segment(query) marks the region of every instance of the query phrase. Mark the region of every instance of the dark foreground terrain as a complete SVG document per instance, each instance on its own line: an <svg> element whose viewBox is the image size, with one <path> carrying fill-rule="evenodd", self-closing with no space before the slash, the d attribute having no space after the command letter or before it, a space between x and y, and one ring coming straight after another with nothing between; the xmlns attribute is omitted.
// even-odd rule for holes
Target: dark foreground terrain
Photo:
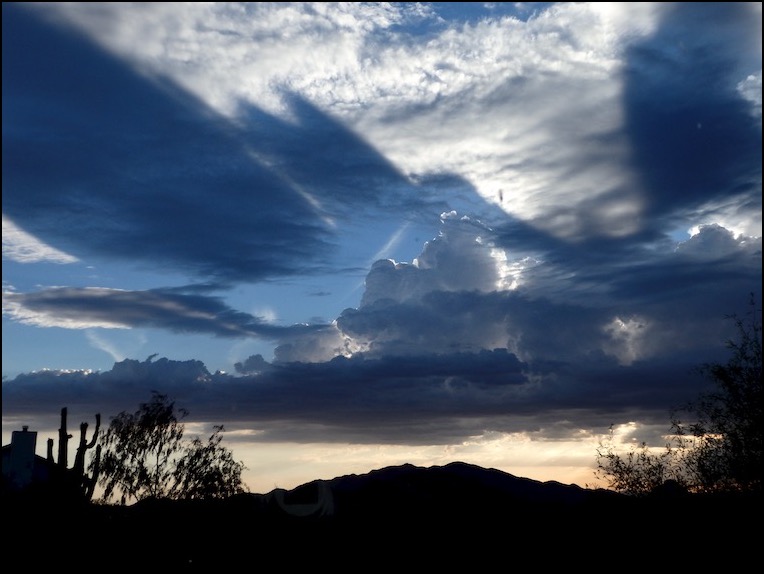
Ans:
<svg viewBox="0 0 764 574"><path fill-rule="evenodd" d="M52 566L95 572L152 572L305 571L426 571L491 568L546 572L582 566L605 572L696 570L700 572L748 572L761 567L762 519L760 497L690 495L668 489L640 499L553 482L544 483L462 463L453 463L445 466L425 468L406 465L308 483L290 491L278 490L265 494L244 494L220 501L187 501L148 500L126 507L5 496L3 512L4 554L17 571L38 572Z"/></svg>

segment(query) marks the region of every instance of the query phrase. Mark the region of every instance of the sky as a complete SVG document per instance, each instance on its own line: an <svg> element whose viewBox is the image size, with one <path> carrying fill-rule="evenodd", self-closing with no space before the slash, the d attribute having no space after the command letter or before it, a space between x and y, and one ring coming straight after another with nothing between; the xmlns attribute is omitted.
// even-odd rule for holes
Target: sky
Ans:
<svg viewBox="0 0 764 574"><path fill-rule="evenodd" d="M254 493L400 464L440 465L459 460L539 480L595 486L596 448L612 427L618 444L665 445L671 411L709 387L695 367L729 357L725 342L736 334L730 316L746 314L750 296L762 308L761 3L26 3L2 3L3 445L24 425L38 432L38 455L58 428L60 408L69 410L69 429L138 408L156 389L187 410L186 436L209 435L214 425L224 425L224 443L246 465L245 482Z"/></svg>

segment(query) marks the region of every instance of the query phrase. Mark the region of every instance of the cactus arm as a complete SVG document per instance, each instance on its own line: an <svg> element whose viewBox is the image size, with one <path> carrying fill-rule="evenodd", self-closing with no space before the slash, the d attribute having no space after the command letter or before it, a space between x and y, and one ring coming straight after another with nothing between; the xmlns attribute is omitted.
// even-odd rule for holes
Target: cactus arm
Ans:
<svg viewBox="0 0 764 574"><path fill-rule="evenodd" d="M96 419L96 426L91 440L89 444L84 448L88 449L92 449L95 445L98 437L101 421L100 413L95 415Z"/></svg>

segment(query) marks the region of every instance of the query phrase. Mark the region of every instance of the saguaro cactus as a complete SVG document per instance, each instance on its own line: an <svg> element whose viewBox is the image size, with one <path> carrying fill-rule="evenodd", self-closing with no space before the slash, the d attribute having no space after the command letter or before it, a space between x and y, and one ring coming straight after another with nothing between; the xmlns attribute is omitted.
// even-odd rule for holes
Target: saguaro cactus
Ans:
<svg viewBox="0 0 764 574"><path fill-rule="evenodd" d="M96 414L96 427L91 439L88 443L87 436L88 423L84 422L80 423L80 437L73 467L68 470L68 440L73 436L67 432L67 408L63 407L61 411L61 424L59 432L58 459L56 463L61 470L67 482L79 488L88 501L92 498L100 471L100 464L101 448L99 444L96 449L94 461L92 467L92 475L88 476L85 470L85 457L87 450L96 447L101 421L100 414ZM48 439L47 448L47 459L53 463L53 439Z"/></svg>
<svg viewBox="0 0 764 574"><path fill-rule="evenodd" d="M75 472L84 473L85 471L85 455L86 451L93 448L96 444L101 423L100 414L96 414L96 428L89 444L86 437L88 426L89 426L87 422L82 422L80 425L80 435L79 444L76 452L75 461L73 469Z"/></svg>
<svg viewBox="0 0 764 574"><path fill-rule="evenodd" d="M80 485L87 499L91 500L100 471L100 462L101 448L99 444L96 448L92 476L88 476L85 470L85 457L86 451L93 448L96 444L101 423L100 414L96 414L96 424L95 431L89 443L86 437L89 423L83 422L80 425L80 435L79 444L76 452L75 461L72 471L76 478L81 478Z"/></svg>
<svg viewBox="0 0 764 574"><path fill-rule="evenodd" d="M68 440L73 436L67 432L67 408L65 407L61 409L61 425L58 432L59 434L58 461L58 465L62 468L68 468Z"/></svg>

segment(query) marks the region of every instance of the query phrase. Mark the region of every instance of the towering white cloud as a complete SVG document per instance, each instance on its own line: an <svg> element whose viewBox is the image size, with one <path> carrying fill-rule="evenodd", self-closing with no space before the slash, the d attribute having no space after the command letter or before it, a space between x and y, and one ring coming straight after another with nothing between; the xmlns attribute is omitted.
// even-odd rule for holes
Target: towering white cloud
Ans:
<svg viewBox="0 0 764 574"><path fill-rule="evenodd" d="M396 302L417 301L432 291L494 291L502 284L499 264L491 249L491 230L465 216L460 218L453 212L441 215L443 227L438 237L426 243L420 255L410 263L397 263L391 260L382 260L375 262L366 278L365 289L361 302L362 308L381 300L390 300Z"/></svg>

